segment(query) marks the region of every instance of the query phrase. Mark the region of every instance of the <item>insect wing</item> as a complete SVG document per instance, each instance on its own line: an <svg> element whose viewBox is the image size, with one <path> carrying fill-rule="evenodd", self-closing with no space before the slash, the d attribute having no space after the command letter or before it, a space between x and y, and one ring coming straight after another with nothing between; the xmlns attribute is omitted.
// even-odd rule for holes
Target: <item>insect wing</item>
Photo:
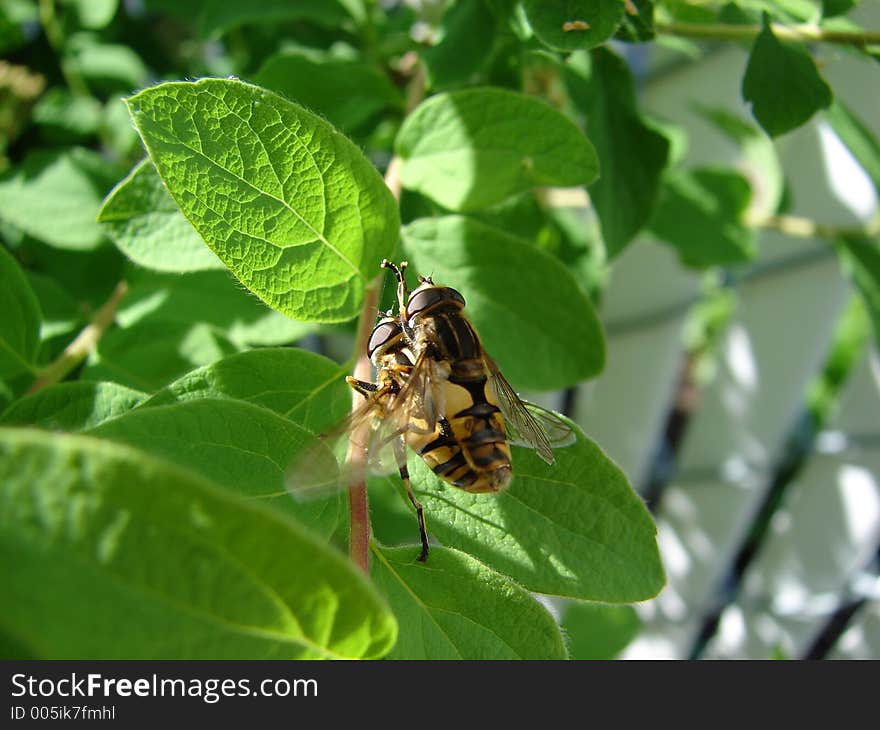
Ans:
<svg viewBox="0 0 880 730"><path fill-rule="evenodd" d="M285 473L285 483L288 491L297 501L315 499L348 487L355 477L347 458L352 440L356 435L361 434L364 442L366 472L384 474L391 472L395 465L391 438L394 430L391 423L385 419L384 395L373 395L348 416L330 430L309 440L294 458Z"/></svg>
<svg viewBox="0 0 880 730"><path fill-rule="evenodd" d="M539 406L522 401L513 388L500 371L496 363L490 357L484 356L490 375L489 380L496 393L505 422L506 435L510 443L534 449L542 460L551 465L555 462L553 449L569 445L574 442L575 436L572 428L556 414Z"/></svg>

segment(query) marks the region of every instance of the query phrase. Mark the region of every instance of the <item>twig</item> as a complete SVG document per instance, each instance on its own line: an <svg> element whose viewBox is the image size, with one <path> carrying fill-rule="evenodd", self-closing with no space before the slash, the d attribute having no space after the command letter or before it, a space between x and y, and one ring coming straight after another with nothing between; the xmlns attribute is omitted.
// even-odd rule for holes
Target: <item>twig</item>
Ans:
<svg viewBox="0 0 880 730"><path fill-rule="evenodd" d="M128 290L127 282L120 281L109 298L95 314L91 321L64 350L58 358L41 371L29 390L28 394L34 393L50 385L59 382L74 369L93 351L101 337L114 320L118 306Z"/></svg>
<svg viewBox="0 0 880 730"><path fill-rule="evenodd" d="M831 43L862 47L870 45L880 44L880 31L848 31L827 29L811 24L788 25L773 23L770 26L774 35L781 40ZM654 30L660 34L708 40L752 40L763 30L760 25L709 24L688 23L657 23Z"/></svg>
<svg viewBox="0 0 880 730"><path fill-rule="evenodd" d="M747 221L752 227L778 231L789 236L803 238L811 238L836 239L842 237L865 237L870 238L880 235L880 220L876 219L862 227L841 227L820 223L805 217L789 215L775 215L756 221Z"/></svg>

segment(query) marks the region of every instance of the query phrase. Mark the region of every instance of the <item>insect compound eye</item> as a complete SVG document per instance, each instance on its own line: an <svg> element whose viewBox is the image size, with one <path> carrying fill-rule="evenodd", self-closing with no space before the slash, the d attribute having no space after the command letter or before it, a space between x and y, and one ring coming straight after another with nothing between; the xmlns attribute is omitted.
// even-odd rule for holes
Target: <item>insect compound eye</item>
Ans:
<svg viewBox="0 0 880 730"><path fill-rule="evenodd" d="M369 339L368 346L368 356L371 357L376 350L387 345L394 339L401 334L402 330L399 323L395 320L383 320L374 327Z"/></svg>
<svg viewBox="0 0 880 730"><path fill-rule="evenodd" d="M415 290L410 296L407 306L407 314L409 318L436 306L442 304L451 304L459 308L464 307L465 301L462 295L457 291L448 287L440 287L433 285L426 285Z"/></svg>

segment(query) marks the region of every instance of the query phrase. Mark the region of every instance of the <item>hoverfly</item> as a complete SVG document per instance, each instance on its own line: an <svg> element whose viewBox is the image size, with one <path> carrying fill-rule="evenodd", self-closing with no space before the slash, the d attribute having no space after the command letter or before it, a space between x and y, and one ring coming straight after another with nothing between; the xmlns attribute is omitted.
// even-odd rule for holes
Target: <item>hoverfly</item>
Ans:
<svg viewBox="0 0 880 730"><path fill-rule="evenodd" d="M406 461L406 446L414 450L438 477L465 491L477 493L498 492L508 485L513 477L510 444L532 448L547 464L554 464L553 449L570 444L575 439L572 430L557 414L521 400L482 346L478 335L464 313L465 300L457 290L435 284L430 277L419 277L419 286L410 292L405 277L406 261L398 266L384 259L381 266L392 270L397 280L398 313L386 312L371 331L366 350L377 372L376 383L346 377L350 386L366 399L345 421L322 438L323 442L348 433L368 422L367 462L373 472L386 473L395 465L417 515L422 547L418 560L425 562L429 549L423 509L413 493ZM329 481L320 474L327 462L307 452L287 475L291 490L296 495Z"/></svg>

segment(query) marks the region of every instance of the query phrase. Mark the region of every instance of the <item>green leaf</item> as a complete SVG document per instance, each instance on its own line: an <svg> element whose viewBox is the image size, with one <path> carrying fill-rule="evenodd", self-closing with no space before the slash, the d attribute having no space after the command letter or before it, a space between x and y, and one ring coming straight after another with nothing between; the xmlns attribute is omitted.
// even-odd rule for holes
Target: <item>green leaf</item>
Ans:
<svg viewBox="0 0 880 730"><path fill-rule="evenodd" d="M843 266L861 294L872 323L876 342L880 347L880 242L876 239L850 236L839 238L836 242L836 247Z"/></svg>
<svg viewBox="0 0 880 730"><path fill-rule="evenodd" d="M588 188L599 219L609 258L619 253L649 219L656 203L662 172L666 166L669 154L669 142L666 137L646 124L639 116L632 76L625 61L607 49L599 49L591 55L590 71L585 75L582 61L586 56L575 59L566 66L565 79L573 102L586 115L586 130L595 146L602 175Z"/></svg>
<svg viewBox="0 0 880 730"><path fill-rule="evenodd" d="M0 176L0 218L33 237L59 248L74 250L95 249L103 241L103 232L95 220L103 193L93 172L97 154L84 150L75 150L59 153L47 150L38 150L28 155L23 164Z"/></svg>
<svg viewBox="0 0 880 730"><path fill-rule="evenodd" d="M64 4L74 8L81 26L91 29L100 29L109 25L116 13L120 0L63 0Z"/></svg>
<svg viewBox="0 0 880 730"><path fill-rule="evenodd" d="M822 0L822 18L829 18L842 15L847 13L861 1L859 0Z"/></svg>
<svg viewBox="0 0 880 730"><path fill-rule="evenodd" d="M297 103L322 115L337 128L349 133L387 107L399 108L403 105L401 95L384 74L361 61L336 59L328 57L316 57L300 52L284 52L270 57L255 76L255 82L280 94Z"/></svg>
<svg viewBox="0 0 880 730"><path fill-rule="evenodd" d="M537 186L572 186L589 183L596 177L598 165L593 147L572 121L539 99L497 88L479 88L436 95L421 104L405 121L396 139L396 151L405 161L401 176L403 184L426 195L447 208L458 211L473 210L500 202L506 198Z"/></svg>
<svg viewBox="0 0 880 730"><path fill-rule="evenodd" d="M77 33L69 38L64 48L65 56L64 62L72 66L92 85L108 90L126 91L144 86L150 76L149 69L133 49L126 45L102 43L96 35L89 33Z"/></svg>
<svg viewBox="0 0 880 730"><path fill-rule="evenodd" d="M226 271L203 271L180 275L143 272L131 276L131 286L117 313L117 322L125 328L144 321L189 324L199 322L209 324L239 346L284 344L297 340L314 329L314 325L294 321L267 307L240 287Z"/></svg>
<svg viewBox="0 0 880 730"><path fill-rule="evenodd" d="M547 46L556 50L569 51L580 49L588 49L603 43L614 35L624 16L624 0L524 0L523 4L529 24L540 41Z"/></svg>
<svg viewBox="0 0 880 730"><path fill-rule="evenodd" d="M82 381L55 384L14 402L0 417L0 423L7 425L31 425L48 430L77 431L92 428L107 420L120 416L135 407L147 398L147 394L115 383L99 383Z"/></svg>
<svg viewBox="0 0 880 730"><path fill-rule="evenodd" d="M601 328L590 301L565 266L552 256L525 241L471 219L458 216L419 220L405 227L403 234L406 254L413 271L433 276L436 282L460 290L468 304L466 312L480 335L488 353L496 360L509 380L518 387L549 390L569 386L599 373L604 366L605 346Z"/></svg>
<svg viewBox="0 0 880 730"><path fill-rule="evenodd" d="M641 622L635 610L630 606L616 606L586 603L570 603L566 608L561 621L561 625L568 640L568 645L572 660L613 660L637 635L641 626Z"/></svg>
<svg viewBox="0 0 880 730"><path fill-rule="evenodd" d="M28 271L26 277L38 301L42 316L40 327L41 350L39 360L40 364L47 362L46 354L50 351L46 346L48 341L59 338L67 345L72 337L73 330L83 327L87 322L82 307L61 287L49 276Z"/></svg>
<svg viewBox="0 0 880 730"><path fill-rule="evenodd" d="M752 114L770 136L775 137L786 133L804 124L820 109L829 107L833 99L831 88L821 77L811 56L802 44L784 43L778 40L772 31L768 17L765 12L762 30L753 45L742 84L742 95L744 100L752 103Z"/></svg>
<svg viewBox="0 0 880 730"><path fill-rule="evenodd" d="M88 430L91 435L110 440L123 442L190 469L210 479L216 484L245 497L252 502L262 504L297 518L300 523L326 538L336 529L341 494L314 501L295 501L286 490L284 478L286 469L305 443L311 439L311 434L299 426L269 410L252 404L230 399L203 399L137 409Z"/></svg>
<svg viewBox="0 0 880 730"><path fill-rule="evenodd" d="M204 240L245 286L271 306L294 319L327 322L348 320L359 312L365 283L375 277L378 263L392 251L400 229L396 203L380 176L353 144L318 117L270 92L236 80L204 79L198 82L161 84L127 99L134 122L169 192Z"/></svg>
<svg viewBox="0 0 880 730"><path fill-rule="evenodd" d="M351 407L351 390L344 380L347 368L319 355L297 348L269 348L234 354L217 362L186 374L154 395L144 406L151 406L204 398L231 398L252 403L271 410L299 424L314 433L320 433L343 418Z"/></svg>
<svg viewBox="0 0 880 730"><path fill-rule="evenodd" d="M430 87L436 90L475 82L491 56L496 26L496 17L486 3L481 0L473 0L469 2L452 4L445 12L440 29L440 37L437 43L421 52L427 71Z"/></svg>
<svg viewBox="0 0 880 730"><path fill-rule="evenodd" d="M641 601L655 596L664 585L664 574L656 541L656 528L641 498L633 490L622 471L590 440L578 432L576 444L555 451L556 463L549 467L533 451L513 448L513 482L507 490L498 494L471 494L442 482L415 454L409 460L413 488L423 506L428 530L445 545L467 552L531 591L611 603ZM413 518L414 539L418 532Z"/></svg>
<svg viewBox="0 0 880 730"><path fill-rule="evenodd" d="M38 300L16 260L4 247L0 246L0 331L0 377L6 377L34 369L34 363L39 345L40 324L42 316Z"/></svg>
<svg viewBox="0 0 880 730"><path fill-rule="evenodd" d="M153 165L147 160L143 160L111 191L105 200L97 218L105 227L107 234L128 257L141 266L159 271L182 272L225 268L223 262L210 250L167 192Z"/></svg>
<svg viewBox="0 0 880 730"><path fill-rule="evenodd" d="M42 659L278 659L332 657L379 657L391 649L396 636L396 623L381 598L349 561L308 534L297 522L224 490L208 480L132 448L81 436L59 435L32 430L0 429L0 568L5 579L0 601L4 630Z"/></svg>
<svg viewBox="0 0 880 730"><path fill-rule="evenodd" d="M870 129L847 106L837 99L827 110L826 117L837 135L870 178L876 192L880 197L880 144Z"/></svg>
<svg viewBox="0 0 880 730"><path fill-rule="evenodd" d="M380 547L373 542L371 575L375 584L388 600L400 626L397 643L387 659L464 659L469 660L566 659L567 655L558 626L547 610L519 586L464 553L445 548L433 548L427 564L416 562L413 549Z"/></svg>
<svg viewBox="0 0 880 730"><path fill-rule="evenodd" d="M654 13L655 5L653 0L632 0L629 4L625 4L625 12L620 26L615 34L615 39L633 43L649 41L655 39L654 20Z"/></svg>
<svg viewBox="0 0 880 730"><path fill-rule="evenodd" d="M350 19L342 3L332 0L298 0L294 2L287 0L261 0L255 3L231 3L226 0L202 0L198 26L201 36L207 38L216 38L238 27L255 24L265 25L302 20L311 21L330 28L336 28Z"/></svg>
<svg viewBox="0 0 880 730"><path fill-rule="evenodd" d="M110 381L148 392L152 392L194 368L212 363L236 351L236 346L208 325L202 324L193 325L181 322L148 321L123 329L113 329L102 337L81 374L81 378L94 381Z"/></svg>
<svg viewBox="0 0 880 730"><path fill-rule="evenodd" d="M43 132L49 138L67 142L96 134L100 128L103 111L101 103L93 97L74 94L65 88L53 87L40 97L32 112L32 120L43 128Z"/></svg>
<svg viewBox="0 0 880 730"><path fill-rule="evenodd" d="M747 262L757 253L754 232L743 223L743 215L749 204L751 193L748 181L741 175L731 170L705 168L692 171L678 171L667 174L655 214L649 225L650 230L659 238L674 247L685 265L700 268L716 265L727 265Z"/></svg>

